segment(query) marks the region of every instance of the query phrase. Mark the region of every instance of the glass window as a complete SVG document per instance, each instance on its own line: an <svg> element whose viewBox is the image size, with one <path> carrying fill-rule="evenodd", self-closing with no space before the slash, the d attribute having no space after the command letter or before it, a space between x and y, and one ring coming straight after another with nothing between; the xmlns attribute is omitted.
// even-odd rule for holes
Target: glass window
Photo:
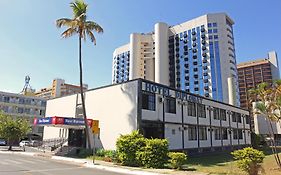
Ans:
<svg viewBox="0 0 281 175"><path fill-rule="evenodd" d="M197 130L196 126L188 126L188 140L197 140Z"/></svg>
<svg viewBox="0 0 281 175"><path fill-rule="evenodd" d="M10 97L5 97L4 95L4 102L9 103L10 99Z"/></svg>
<svg viewBox="0 0 281 175"><path fill-rule="evenodd" d="M198 112L198 117L205 118L206 118L206 112L205 105L201 104L197 104Z"/></svg>
<svg viewBox="0 0 281 175"><path fill-rule="evenodd" d="M215 120L220 120L219 112L219 108L214 108L213 111L213 116Z"/></svg>
<svg viewBox="0 0 281 175"><path fill-rule="evenodd" d="M226 121L226 110L222 109L220 109L220 119Z"/></svg>
<svg viewBox="0 0 281 175"><path fill-rule="evenodd" d="M188 102L188 116L191 116L196 117L196 104L192 102Z"/></svg>
<svg viewBox="0 0 281 175"><path fill-rule="evenodd" d="M199 140L207 140L207 128L202 126L200 126L199 129Z"/></svg>
<svg viewBox="0 0 281 175"><path fill-rule="evenodd" d="M18 113L22 114L24 111L24 109L22 108L18 108Z"/></svg>
<svg viewBox="0 0 281 175"><path fill-rule="evenodd" d="M250 124L250 119L249 115L246 115L245 120L246 120L246 124Z"/></svg>
<svg viewBox="0 0 281 175"><path fill-rule="evenodd" d="M212 23L208 23L208 27L212 27Z"/></svg>
<svg viewBox="0 0 281 175"><path fill-rule="evenodd" d="M222 128L222 139L224 140L228 140L228 135L227 128Z"/></svg>
<svg viewBox="0 0 281 175"><path fill-rule="evenodd" d="M233 129L233 139L237 140L238 138L238 130L237 129Z"/></svg>
<svg viewBox="0 0 281 175"><path fill-rule="evenodd" d="M221 140L221 135L220 128L215 128L214 130L215 140Z"/></svg>
<svg viewBox="0 0 281 175"><path fill-rule="evenodd" d="M217 29L213 29L213 33L217 33L219 31Z"/></svg>
<svg viewBox="0 0 281 175"><path fill-rule="evenodd" d="M151 110L155 111L155 94L147 93L143 93L142 98L142 109Z"/></svg>
<svg viewBox="0 0 281 175"><path fill-rule="evenodd" d="M213 29L208 29L208 33L213 33L212 30Z"/></svg>
<svg viewBox="0 0 281 175"><path fill-rule="evenodd" d="M168 113L172 113L176 114L176 99L174 98L167 98L166 101L166 112Z"/></svg>
<svg viewBox="0 0 281 175"><path fill-rule="evenodd" d="M209 35L209 38L210 40L214 38L213 37L212 35Z"/></svg>
<svg viewBox="0 0 281 175"><path fill-rule="evenodd" d="M237 113L233 112L232 117L232 122L237 122L236 114Z"/></svg>
<svg viewBox="0 0 281 175"><path fill-rule="evenodd" d="M237 121L238 123L242 123L241 116L241 114L240 113L236 113L237 117Z"/></svg>
<svg viewBox="0 0 281 175"><path fill-rule="evenodd" d="M213 23L213 27L217 27L217 23Z"/></svg>
<svg viewBox="0 0 281 175"><path fill-rule="evenodd" d="M214 35L214 39L218 39L218 35Z"/></svg>
<svg viewBox="0 0 281 175"><path fill-rule="evenodd" d="M242 129L238 129L238 137L239 139L243 139L243 136Z"/></svg>

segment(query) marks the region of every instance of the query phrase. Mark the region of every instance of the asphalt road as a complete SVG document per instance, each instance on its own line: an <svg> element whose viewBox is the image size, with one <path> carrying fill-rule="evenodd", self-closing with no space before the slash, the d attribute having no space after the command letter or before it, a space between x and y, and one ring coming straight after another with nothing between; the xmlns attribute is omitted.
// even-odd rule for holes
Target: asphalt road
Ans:
<svg viewBox="0 0 281 175"><path fill-rule="evenodd" d="M123 175L125 174L120 174L113 172L111 172L89 168L82 167L81 165L52 160L47 158L35 157L21 155L15 154L1 154L0 152L0 175Z"/></svg>

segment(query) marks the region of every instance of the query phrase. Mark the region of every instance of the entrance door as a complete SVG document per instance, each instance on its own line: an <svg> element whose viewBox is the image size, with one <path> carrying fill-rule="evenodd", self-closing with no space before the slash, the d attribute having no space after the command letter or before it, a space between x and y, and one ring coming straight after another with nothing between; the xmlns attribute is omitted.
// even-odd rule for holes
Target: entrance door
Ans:
<svg viewBox="0 0 281 175"><path fill-rule="evenodd" d="M86 146L85 131L86 130L70 129L69 130L68 144L69 146L78 147L84 147Z"/></svg>

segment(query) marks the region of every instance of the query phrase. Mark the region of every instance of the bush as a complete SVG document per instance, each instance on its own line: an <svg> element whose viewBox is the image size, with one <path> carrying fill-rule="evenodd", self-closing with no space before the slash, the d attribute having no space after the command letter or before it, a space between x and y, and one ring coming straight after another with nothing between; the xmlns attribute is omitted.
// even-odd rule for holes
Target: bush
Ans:
<svg viewBox="0 0 281 175"><path fill-rule="evenodd" d="M263 160L265 157L264 153L261 151L259 151L250 147L248 147L241 150L237 150L231 153L234 157L235 160L239 160L236 162L238 163L238 167L249 174L250 175L257 175L261 167L261 162L262 164Z"/></svg>
<svg viewBox="0 0 281 175"><path fill-rule="evenodd" d="M103 158L102 160L109 162L116 162L117 160L117 155L115 150L110 150L98 149L96 152L96 156L102 157Z"/></svg>
<svg viewBox="0 0 281 175"><path fill-rule="evenodd" d="M136 158L136 154L141 148L145 146L145 139L138 131L134 131L130 134L124 135L122 135L118 138L116 143L117 155L117 159L120 160L120 161L122 165L133 166L139 166L140 164L138 160Z"/></svg>
<svg viewBox="0 0 281 175"><path fill-rule="evenodd" d="M186 154L178 152L170 152L169 154L168 152L169 162L172 167L172 168L177 169L181 169L185 162L186 162L187 158Z"/></svg>
<svg viewBox="0 0 281 175"><path fill-rule="evenodd" d="M140 163L143 166L147 168L163 168L165 163L167 163L168 157L167 158L168 150L168 141L165 139L145 139L145 146L140 150L136 153L137 157L137 159Z"/></svg>

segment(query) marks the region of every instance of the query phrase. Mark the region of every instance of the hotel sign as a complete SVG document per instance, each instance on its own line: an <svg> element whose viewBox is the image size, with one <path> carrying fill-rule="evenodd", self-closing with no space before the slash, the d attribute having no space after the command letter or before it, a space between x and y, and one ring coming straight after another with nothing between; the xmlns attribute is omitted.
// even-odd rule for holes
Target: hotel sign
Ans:
<svg viewBox="0 0 281 175"><path fill-rule="evenodd" d="M142 90L153 93L163 95L161 96L168 97L173 97L177 99L180 99L184 101L188 101L198 103L202 103L202 98L182 91L173 90L165 86L160 86L162 85L155 84L148 82L143 82Z"/></svg>

